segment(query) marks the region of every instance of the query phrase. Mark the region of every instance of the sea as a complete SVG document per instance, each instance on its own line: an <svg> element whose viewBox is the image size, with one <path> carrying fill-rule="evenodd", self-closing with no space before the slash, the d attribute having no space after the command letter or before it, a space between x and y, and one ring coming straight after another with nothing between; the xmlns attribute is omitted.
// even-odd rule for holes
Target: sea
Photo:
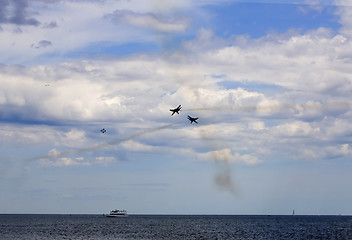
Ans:
<svg viewBox="0 0 352 240"><path fill-rule="evenodd" d="M274 215L270 216L239 215L129 215L128 217L114 218L108 218L102 215L32 215L0 214L0 239L242 239L268 239L272 240L279 239L297 239L301 240L308 239L352 239L352 216L278 216Z"/></svg>

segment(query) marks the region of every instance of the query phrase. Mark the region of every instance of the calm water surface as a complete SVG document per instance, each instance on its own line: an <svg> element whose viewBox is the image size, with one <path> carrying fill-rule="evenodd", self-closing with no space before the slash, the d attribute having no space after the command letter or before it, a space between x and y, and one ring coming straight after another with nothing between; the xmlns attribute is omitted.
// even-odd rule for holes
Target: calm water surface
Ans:
<svg viewBox="0 0 352 240"><path fill-rule="evenodd" d="M352 239L352 216L210 216L140 215L131 215L126 218L108 218L101 215L0 215L0 239L272 239Z"/></svg>

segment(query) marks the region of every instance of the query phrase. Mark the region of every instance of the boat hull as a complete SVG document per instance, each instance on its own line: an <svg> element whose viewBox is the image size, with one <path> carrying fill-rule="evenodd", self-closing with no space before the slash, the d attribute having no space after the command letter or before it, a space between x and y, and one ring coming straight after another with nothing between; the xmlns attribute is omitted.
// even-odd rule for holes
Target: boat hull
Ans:
<svg viewBox="0 0 352 240"><path fill-rule="evenodd" d="M120 210L116 209L111 211L110 212L110 213L105 216L107 217L127 217L128 215L126 210Z"/></svg>
<svg viewBox="0 0 352 240"><path fill-rule="evenodd" d="M129 215L106 215L106 217L116 218L117 217L126 217Z"/></svg>

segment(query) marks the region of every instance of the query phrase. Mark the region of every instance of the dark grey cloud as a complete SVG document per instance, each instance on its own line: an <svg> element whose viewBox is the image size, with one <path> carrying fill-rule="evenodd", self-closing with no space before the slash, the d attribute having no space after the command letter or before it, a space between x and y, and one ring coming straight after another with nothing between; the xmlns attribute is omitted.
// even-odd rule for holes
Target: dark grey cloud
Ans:
<svg viewBox="0 0 352 240"><path fill-rule="evenodd" d="M0 23L8 23L20 25L30 25L37 26L41 23L39 21L32 17L30 15L27 10L28 10L28 1L26 0L1 0L0 9Z"/></svg>
<svg viewBox="0 0 352 240"><path fill-rule="evenodd" d="M1 4L0 5L0 23L3 23L7 21L8 9L7 9L9 5L9 0L2 0Z"/></svg>
<svg viewBox="0 0 352 240"><path fill-rule="evenodd" d="M51 41L43 40L41 40L38 44L38 48L44 48L52 45Z"/></svg>
<svg viewBox="0 0 352 240"><path fill-rule="evenodd" d="M5 0L2 0L1 4L0 5L0 23L6 23L8 22L7 18L8 14L8 12L7 8L9 4L9 2Z"/></svg>
<svg viewBox="0 0 352 240"><path fill-rule="evenodd" d="M57 24L56 21L52 21L49 23L45 23L43 24L43 28L55 28L59 26Z"/></svg>
<svg viewBox="0 0 352 240"><path fill-rule="evenodd" d="M37 48L37 49L41 48L45 48L51 46L52 46L52 42L47 40L42 40L40 41L36 44L32 44L31 47L33 48Z"/></svg>

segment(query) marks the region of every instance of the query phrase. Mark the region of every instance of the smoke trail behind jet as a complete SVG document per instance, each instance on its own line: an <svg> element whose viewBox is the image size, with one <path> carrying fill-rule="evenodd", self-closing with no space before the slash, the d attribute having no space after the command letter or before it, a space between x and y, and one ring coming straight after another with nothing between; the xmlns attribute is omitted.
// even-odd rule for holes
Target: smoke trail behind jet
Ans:
<svg viewBox="0 0 352 240"><path fill-rule="evenodd" d="M346 109L352 108L352 102L322 102L324 103L310 101L304 104L297 104L293 105L287 104L276 104L268 105L260 104L256 106L218 106L199 108L184 108L183 111L226 111L247 112L256 111L260 112L273 111L281 111L286 110L297 111L320 110Z"/></svg>
<svg viewBox="0 0 352 240"><path fill-rule="evenodd" d="M66 156L79 153L95 151L104 148L111 146L120 144L144 135L145 135L165 129L173 126L178 124L180 123L170 123L172 124L161 125L163 126L142 131L132 135L126 138L115 140L108 142L95 145L90 147L84 148L75 149L59 152L50 154L43 156L27 159L27 161L43 160L47 159L63 157Z"/></svg>

